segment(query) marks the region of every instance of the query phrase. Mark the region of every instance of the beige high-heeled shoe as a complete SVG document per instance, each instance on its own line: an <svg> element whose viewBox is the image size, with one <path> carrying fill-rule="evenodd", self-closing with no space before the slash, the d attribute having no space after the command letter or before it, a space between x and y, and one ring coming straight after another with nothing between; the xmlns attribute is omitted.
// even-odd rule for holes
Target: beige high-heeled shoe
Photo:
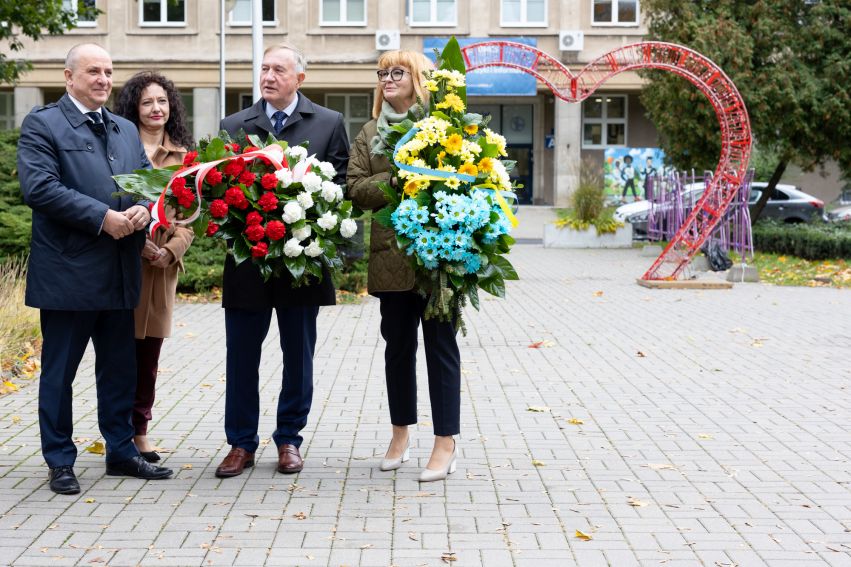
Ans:
<svg viewBox="0 0 851 567"><path fill-rule="evenodd" d="M457 443L453 438L454 447L450 458L445 467L439 470L435 470L427 468L423 469L419 477L419 482L431 482L446 479L448 475L454 473L457 467Z"/></svg>
<svg viewBox="0 0 851 567"><path fill-rule="evenodd" d="M410 437L409 437L405 448L402 454L399 458L391 459L383 458L379 467L381 471L388 471L395 470L401 467L401 465L409 460L410 444Z"/></svg>

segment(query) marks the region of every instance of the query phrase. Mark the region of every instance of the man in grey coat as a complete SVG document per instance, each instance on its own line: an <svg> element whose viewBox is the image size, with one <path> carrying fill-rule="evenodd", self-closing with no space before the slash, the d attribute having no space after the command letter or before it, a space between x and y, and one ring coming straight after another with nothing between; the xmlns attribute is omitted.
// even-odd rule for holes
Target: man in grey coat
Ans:
<svg viewBox="0 0 851 567"><path fill-rule="evenodd" d="M39 421L43 455L50 469L50 489L59 494L78 494L81 488L72 469L78 452L73 441L72 384L90 338L94 344L99 427L106 443L106 473L158 480L172 475L171 469L150 465L141 457L132 442L134 431L131 420L136 381L133 309L138 304L141 272L140 255L150 217L147 207L114 194L118 189L111 176L150 167L135 125L103 108L112 88L112 61L106 50L92 43L73 46L67 55L64 72L67 92L58 102L34 109L23 121L17 153L19 177L25 202L32 208L32 239L27 278L26 305L39 309L43 342L39 397Z"/></svg>

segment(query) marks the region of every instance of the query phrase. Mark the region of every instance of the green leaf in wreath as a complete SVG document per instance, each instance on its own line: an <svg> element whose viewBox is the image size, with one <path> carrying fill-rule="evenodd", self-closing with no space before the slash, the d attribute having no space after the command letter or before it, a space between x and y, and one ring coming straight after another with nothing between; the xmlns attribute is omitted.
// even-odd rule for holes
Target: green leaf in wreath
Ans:
<svg viewBox="0 0 851 567"><path fill-rule="evenodd" d="M252 145L259 148L265 147L265 144L261 140L259 136L253 134L246 137ZM270 133L267 137L267 139L272 138L274 141L274 138Z"/></svg>
<svg viewBox="0 0 851 567"><path fill-rule="evenodd" d="M428 191L419 191L415 199L419 206L426 207L430 204L432 197L431 193Z"/></svg>
<svg viewBox="0 0 851 567"><path fill-rule="evenodd" d="M396 207L387 206L372 215L372 218L381 225L388 228L393 228L391 216Z"/></svg>
<svg viewBox="0 0 851 567"><path fill-rule="evenodd" d="M470 304L478 311L480 308L480 302L478 292L478 288L475 286L469 286L467 293L470 300Z"/></svg>
<svg viewBox="0 0 851 567"><path fill-rule="evenodd" d="M308 274L317 278L321 280L323 276L321 263L316 262L314 259L307 259L305 266L305 270Z"/></svg>
<svg viewBox="0 0 851 567"><path fill-rule="evenodd" d="M214 138L209 143L204 150L202 155L200 157L202 162L206 162L218 160L223 158L227 155L228 151L225 147L224 141L218 138Z"/></svg>
<svg viewBox="0 0 851 567"><path fill-rule="evenodd" d="M398 206L401 201L400 195L396 190L392 188L390 184L386 182L380 182L378 185L379 189L384 193L387 203L394 208Z"/></svg>
<svg viewBox="0 0 851 567"><path fill-rule="evenodd" d="M284 254L283 249L284 251L285 240L284 238L271 242L268 249L267 258L281 258Z"/></svg>
<svg viewBox="0 0 851 567"><path fill-rule="evenodd" d="M483 279L480 278L478 284L481 289L494 296L501 298L505 297L505 286L503 278L499 274L491 277Z"/></svg>
<svg viewBox="0 0 851 567"><path fill-rule="evenodd" d="M251 257L250 247L244 236L240 234L234 240L233 253L236 264L238 265Z"/></svg>
<svg viewBox="0 0 851 567"><path fill-rule="evenodd" d="M334 258L337 254L337 250L336 246L332 240L326 238L319 241L319 245L321 246L324 251L325 255L330 258Z"/></svg>
<svg viewBox="0 0 851 567"><path fill-rule="evenodd" d="M295 282L298 282L302 277L304 273L306 264L306 257L302 254L295 258L285 257L285 264Z"/></svg>
<svg viewBox="0 0 851 567"><path fill-rule="evenodd" d="M505 280L518 280L519 277L515 269L508 259L500 255L496 254L491 256L490 257L490 265L494 266L500 273Z"/></svg>

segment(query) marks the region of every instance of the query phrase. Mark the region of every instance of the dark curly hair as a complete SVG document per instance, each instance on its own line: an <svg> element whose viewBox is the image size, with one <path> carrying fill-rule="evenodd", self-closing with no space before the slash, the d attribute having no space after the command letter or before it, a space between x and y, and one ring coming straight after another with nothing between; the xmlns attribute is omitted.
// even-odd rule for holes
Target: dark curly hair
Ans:
<svg viewBox="0 0 851 567"><path fill-rule="evenodd" d="M121 90L116 104L115 113L128 119L138 127L139 123L138 107L143 90L152 83L156 83L164 89L169 103L169 118L165 125L165 130L172 142L188 149L194 146L194 139L186 125L186 111L180 94L173 82L155 71L143 71L135 75L127 81Z"/></svg>

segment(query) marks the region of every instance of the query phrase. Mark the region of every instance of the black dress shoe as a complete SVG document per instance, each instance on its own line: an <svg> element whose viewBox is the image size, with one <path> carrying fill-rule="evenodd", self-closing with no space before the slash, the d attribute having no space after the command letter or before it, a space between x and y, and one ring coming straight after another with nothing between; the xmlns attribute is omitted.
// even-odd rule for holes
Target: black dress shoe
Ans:
<svg viewBox="0 0 851 567"><path fill-rule="evenodd" d="M140 454L146 461L150 463L154 463L160 461L161 459L160 455L154 451L147 452L140 452Z"/></svg>
<svg viewBox="0 0 851 567"><path fill-rule="evenodd" d="M141 456L134 456L133 458L123 461L107 464L106 474L113 476L129 476L147 480L152 480L165 479L171 477L173 473L171 469L150 464Z"/></svg>
<svg viewBox="0 0 851 567"><path fill-rule="evenodd" d="M61 466L50 469L49 476L49 484L52 491L58 494L75 494L80 493L80 486L73 470L72 466Z"/></svg>

